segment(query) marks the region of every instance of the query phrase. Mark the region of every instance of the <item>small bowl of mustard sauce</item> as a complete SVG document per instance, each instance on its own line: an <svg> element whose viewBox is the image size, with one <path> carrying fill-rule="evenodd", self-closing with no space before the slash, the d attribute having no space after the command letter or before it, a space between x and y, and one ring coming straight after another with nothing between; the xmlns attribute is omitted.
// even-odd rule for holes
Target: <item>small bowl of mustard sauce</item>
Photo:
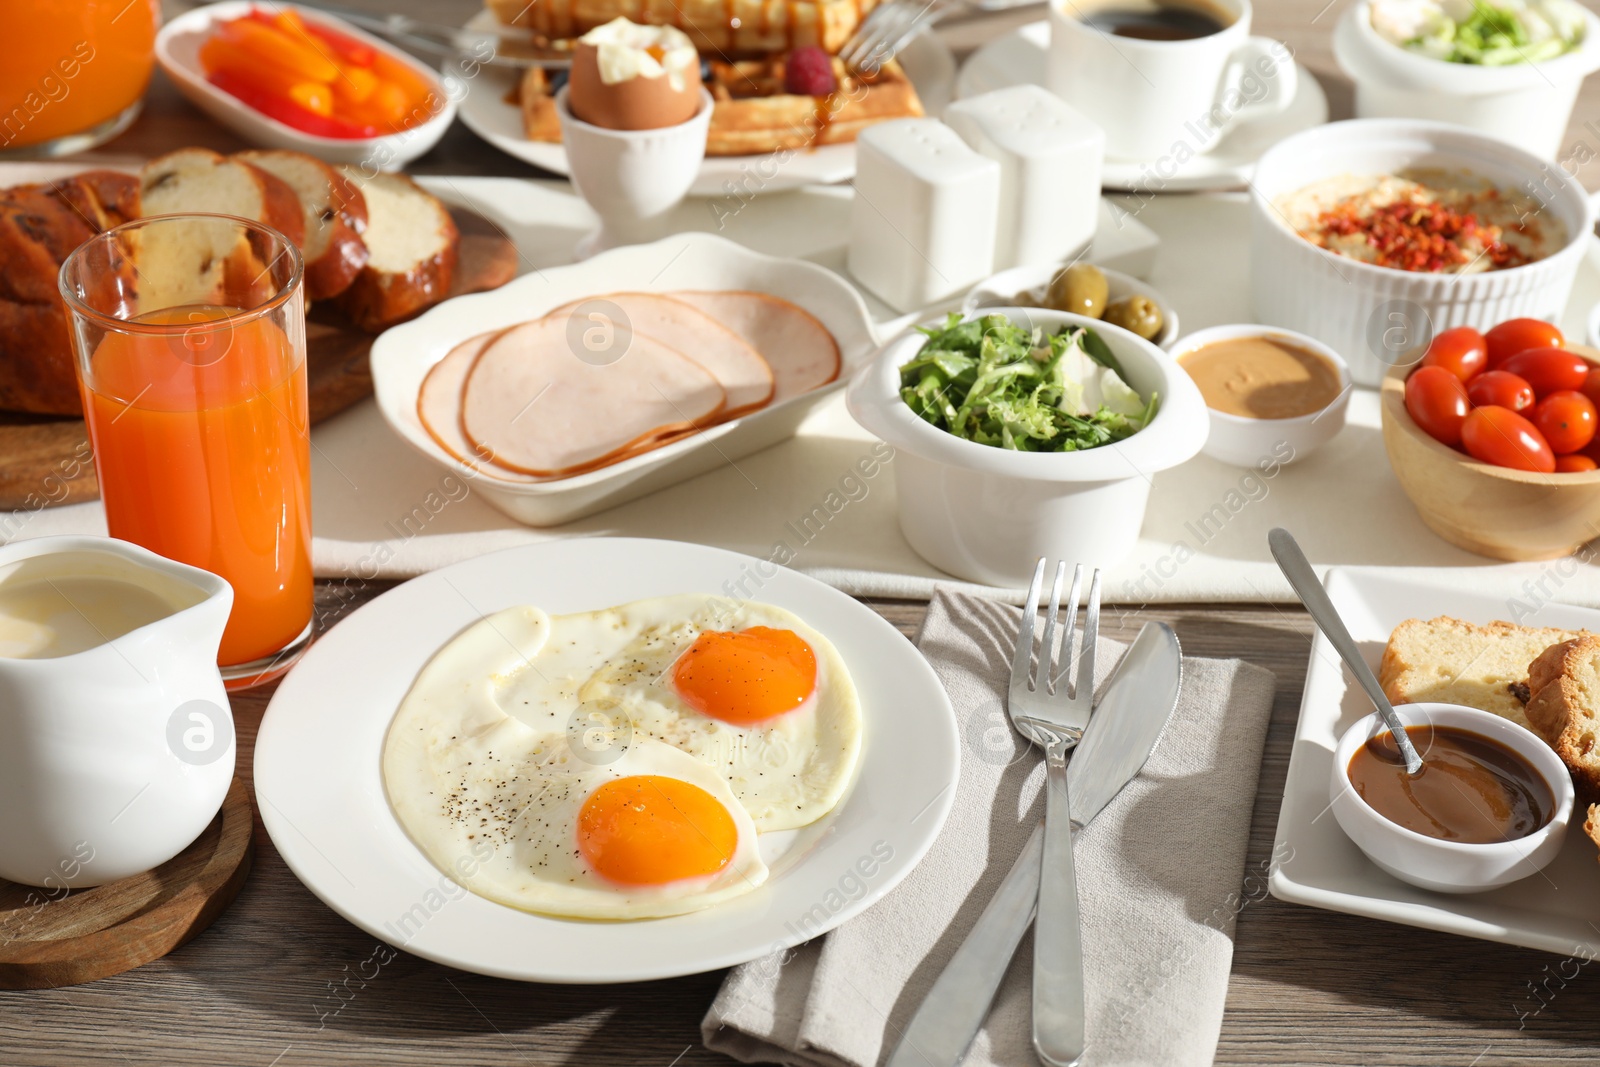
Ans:
<svg viewBox="0 0 1600 1067"><path fill-rule="evenodd" d="M1181 368L1195 381L1209 410L1210 432L1203 452L1221 462L1246 467L1282 466L1299 460L1336 435L1343 427L1352 384L1344 359L1324 344L1304 335L1258 325L1231 325L1203 329L1180 339L1169 349Z"/></svg>
<svg viewBox="0 0 1600 1067"><path fill-rule="evenodd" d="M1377 866L1403 881L1437 892L1466 893L1492 889L1532 875L1553 860L1563 842L1576 796L1568 771L1553 750L1531 731L1490 713L1456 704L1418 703L1395 708L1424 763L1420 774L1408 775L1391 733L1375 713L1360 720L1343 735L1335 751L1330 786L1331 808L1341 828Z"/></svg>

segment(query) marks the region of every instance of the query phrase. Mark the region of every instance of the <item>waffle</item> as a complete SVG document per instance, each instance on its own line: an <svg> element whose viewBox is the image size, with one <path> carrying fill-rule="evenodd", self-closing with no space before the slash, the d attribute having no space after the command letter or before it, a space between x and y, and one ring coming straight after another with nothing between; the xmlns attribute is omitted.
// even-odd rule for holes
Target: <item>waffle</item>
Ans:
<svg viewBox="0 0 1600 1067"><path fill-rule="evenodd" d="M865 126L892 119L921 116L924 111L912 85L898 64L890 60L875 75L847 74L840 60L832 61L839 88L824 98L784 93L783 57L729 61L709 60L704 71L706 84L715 101L707 139L707 156L740 156L853 141ZM542 68L529 68L518 91L526 135L530 140L555 143L562 138L553 96L563 82L561 74L552 79Z"/></svg>
<svg viewBox="0 0 1600 1067"><path fill-rule="evenodd" d="M638 23L672 25L684 31L704 54L731 56L786 52L799 47L815 44L830 54L839 52L877 0L488 0L488 7L502 24L523 27L550 39L573 38L621 16Z"/></svg>

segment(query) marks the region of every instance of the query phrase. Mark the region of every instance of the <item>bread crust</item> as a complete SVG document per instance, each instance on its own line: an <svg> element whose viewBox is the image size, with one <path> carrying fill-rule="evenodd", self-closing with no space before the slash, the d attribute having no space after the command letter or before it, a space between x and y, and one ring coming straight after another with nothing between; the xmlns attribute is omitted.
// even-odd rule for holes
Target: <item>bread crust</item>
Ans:
<svg viewBox="0 0 1600 1067"><path fill-rule="evenodd" d="M278 230L298 249L303 248L305 236L304 219L298 195L286 182L267 171L246 161L239 161L261 181L264 207L261 222Z"/></svg>
<svg viewBox="0 0 1600 1067"><path fill-rule="evenodd" d="M1532 662L1529 675L1530 697L1527 709L1528 720L1558 754L1570 771L1581 798L1590 801L1600 800L1600 707L1595 706L1593 685L1585 685L1584 674L1594 680L1600 659L1600 637L1588 634L1552 646Z"/></svg>
<svg viewBox="0 0 1600 1067"><path fill-rule="evenodd" d="M267 165L275 158L294 157L303 165L313 167L328 182L329 206L322 222L328 227L327 244L321 254L305 263L306 298L313 301L332 299L349 287L367 261L368 252L361 236L367 225L367 207L359 188L342 173L324 162L306 154L287 150L251 150L234 154L234 158L271 174ZM301 205L303 236L299 246L308 253L305 242L311 235L305 230L304 215L305 205Z"/></svg>
<svg viewBox="0 0 1600 1067"><path fill-rule="evenodd" d="M134 176L112 171L90 171L51 183L0 189L0 330L0 409L47 415L81 415L82 407L69 323L57 284L58 268L71 251L97 233L129 220L139 185Z"/></svg>
<svg viewBox="0 0 1600 1067"><path fill-rule="evenodd" d="M440 231L446 235L444 247L437 253L402 272L380 270L367 263L338 299L339 307L357 328L376 333L411 317L446 298L453 282L459 255L460 235L447 207L405 175L384 175L383 178L407 182L419 194L437 203L443 224Z"/></svg>

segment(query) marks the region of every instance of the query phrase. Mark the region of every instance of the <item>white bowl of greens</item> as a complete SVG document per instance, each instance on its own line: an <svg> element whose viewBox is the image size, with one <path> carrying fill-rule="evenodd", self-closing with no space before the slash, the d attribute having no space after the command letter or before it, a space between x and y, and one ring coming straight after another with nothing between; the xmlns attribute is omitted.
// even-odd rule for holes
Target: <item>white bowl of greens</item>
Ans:
<svg viewBox="0 0 1600 1067"><path fill-rule="evenodd" d="M1332 39L1337 61L1356 86L1355 112L1358 118L1409 118L1451 122L1510 142L1547 159L1556 159L1582 79L1600 68L1600 18L1573 0L1362 0L1344 13Z"/></svg>
<svg viewBox="0 0 1600 1067"><path fill-rule="evenodd" d="M1007 309L929 324L893 340L850 381L846 401L855 420L896 449L894 465L901 528L912 548L936 567L969 581L1008 587L1025 585L1040 555L1107 568L1129 555L1138 538L1154 474L1189 460L1203 448L1208 429L1207 409L1193 382L1163 350L1125 330L1083 316L1038 309Z"/></svg>

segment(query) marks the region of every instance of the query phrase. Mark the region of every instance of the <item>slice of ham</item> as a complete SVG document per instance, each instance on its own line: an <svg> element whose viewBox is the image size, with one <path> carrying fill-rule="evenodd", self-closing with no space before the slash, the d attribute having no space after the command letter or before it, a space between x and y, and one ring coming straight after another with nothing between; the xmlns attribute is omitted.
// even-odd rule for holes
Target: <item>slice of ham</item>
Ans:
<svg viewBox="0 0 1600 1067"><path fill-rule="evenodd" d="M575 313L605 317L602 308L607 304L615 306L635 334L649 336L705 367L727 392L727 402L718 419L726 420L763 407L772 399L775 389L773 371L759 350L711 316L684 302L662 294L625 291L569 303L552 311L548 317L567 320ZM591 328L591 322L584 321L579 332Z"/></svg>
<svg viewBox="0 0 1600 1067"><path fill-rule="evenodd" d="M727 394L707 369L652 337L635 331L626 340L625 355L611 364L581 360L571 346L566 315L555 314L510 328L482 348L467 373L462 394L461 428L472 455L481 455L512 471L549 477L565 476L620 457L634 445L652 442L665 435L707 424L724 409Z"/></svg>
<svg viewBox="0 0 1600 1067"><path fill-rule="evenodd" d="M824 325L805 310L788 301L764 293L741 291L685 291L668 294L675 299L693 306L732 331L760 353L772 369L775 387L770 403L778 403L836 380L841 370L841 359L838 344Z"/></svg>
<svg viewBox="0 0 1600 1067"><path fill-rule="evenodd" d="M501 466L490 457L477 454L461 428L463 390L468 373L481 350L503 331L496 330L473 337L452 348L425 376L418 396L417 413L425 432L450 456L487 477L519 484L534 484L553 480L552 476L530 475ZM679 428L670 432L644 438L617 454L602 458L579 469L562 472L558 477L569 477L623 461L681 439L696 430Z"/></svg>
<svg viewBox="0 0 1600 1067"><path fill-rule="evenodd" d="M469 372L478 356L486 345L503 331L490 331L462 342L450 350L425 376L418 395L417 412L424 429L442 449L467 466L505 480L529 483L543 479L501 468L487 457L477 455L461 428L463 389Z"/></svg>

